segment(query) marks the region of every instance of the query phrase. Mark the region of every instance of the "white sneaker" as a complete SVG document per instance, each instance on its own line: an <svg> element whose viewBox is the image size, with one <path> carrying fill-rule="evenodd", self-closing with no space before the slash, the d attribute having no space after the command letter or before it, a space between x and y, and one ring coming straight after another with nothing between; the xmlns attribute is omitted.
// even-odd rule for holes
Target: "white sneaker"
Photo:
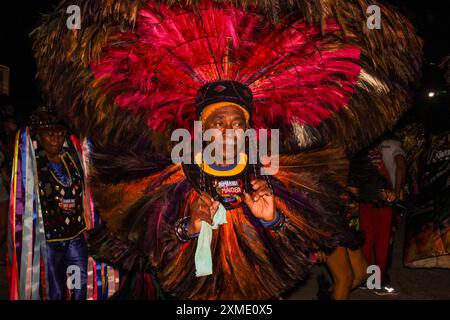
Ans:
<svg viewBox="0 0 450 320"><path fill-rule="evenodd" d="M401 292L399 290L389 285L385 286L382 286L381 289L374 289L373 292L378 295L380 296L389 295L397 295Z"/></svg>

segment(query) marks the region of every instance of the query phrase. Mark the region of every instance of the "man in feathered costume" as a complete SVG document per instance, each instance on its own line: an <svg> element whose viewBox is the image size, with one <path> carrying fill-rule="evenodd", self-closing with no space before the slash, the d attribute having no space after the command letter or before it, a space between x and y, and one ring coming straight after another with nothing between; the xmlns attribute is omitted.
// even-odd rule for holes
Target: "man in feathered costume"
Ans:
<svg viewBox="0 0 450 320"><path fill-rule="evenodd" d="M414 78L420 65L421 44L410 25L401 15L380 3L384 21L382 30L370 30L365 26L367 1L241 1L161 2L137 1L79 1L83 26L80 30L68 31L61 16L70 2L63 2L35 33L39 75L53 103L65 107L65 116L72 118L81 136L89 136L92 142L91 176L95 202L107 227L90 234L90 253L126 271L118 298L156 298L164 292L179 299L261 299L276 298L303 278L313 263L311 256L318 251L330 254L329 268L352 269L345 248L354 249L359 245L338 214L339 198L346 183L347 167L346 156L360 149L394 124L408 105L408 85ZM204 161L193 155L193 164L172 163L170 138L173 130L182 128L194 132L195 120L200 120L204 129L232 130L241 129L279 129L279 171L273 175L262 175L260 161L252 165L244 153L227 166Z"/></svg>

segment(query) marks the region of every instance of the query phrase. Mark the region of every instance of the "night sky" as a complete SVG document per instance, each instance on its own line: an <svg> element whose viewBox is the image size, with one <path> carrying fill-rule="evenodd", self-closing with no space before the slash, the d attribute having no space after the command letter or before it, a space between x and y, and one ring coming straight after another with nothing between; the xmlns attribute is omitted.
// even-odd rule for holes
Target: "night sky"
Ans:
<svg viewBox="0 0 450 320"><path fill-rule="evenodd" d="M57 0L30 0L21 2L3 1L0 5L0 64L7 64L10 68L10 100L16 107L18 113L26 113L40 103L39 85L35 78L36 68L31 49L32 44L28 34L38 25L41 13L49 13L58 2ZM430 90L445 90L443 72L436 67L442 57L450 54L450 22L448 17L449 13L445 6L446 1L437 0L421 1L417 3L405 0L386 1L393 4L412 21L421 37L425 40L424 53L425 58L420 90L417 90L416 104L423 104L427 102L426 95ZM442 104L441 100L432 103Z"/></svg>

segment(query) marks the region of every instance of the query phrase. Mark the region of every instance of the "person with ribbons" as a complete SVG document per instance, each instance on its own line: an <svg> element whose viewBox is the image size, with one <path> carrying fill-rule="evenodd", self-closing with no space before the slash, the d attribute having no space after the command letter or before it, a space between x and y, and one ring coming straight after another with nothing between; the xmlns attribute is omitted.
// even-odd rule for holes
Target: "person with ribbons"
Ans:
<svg viewBox="0 0 450 320"><path fill-rule="evenodd" d="M10 220L10 239L15 241L16 246L12 246L10 272L10 288L11 298L65 300L68 293L70 299L83 300L87 298L87 273L88 253L84 233L86 226L83 205L83 172L74 147L66 138L67 128L48 107L42 107L31 114L29 127L18 134L17 154L14 162L15 170L20 173L14 177L14 197Z"/></svg>

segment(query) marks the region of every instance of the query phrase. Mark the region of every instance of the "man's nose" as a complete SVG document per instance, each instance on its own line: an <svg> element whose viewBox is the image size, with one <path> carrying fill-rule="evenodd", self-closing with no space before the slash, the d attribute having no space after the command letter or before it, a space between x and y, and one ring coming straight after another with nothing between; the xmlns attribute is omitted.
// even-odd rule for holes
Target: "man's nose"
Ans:
<svg viewBox="0 0 450 320"><path fill-rule="evenodd" d="M59 139L59 137L54 135L55 136L50 136L50 141L53 143L57 143Z"/></svg>
<svg viewBox="0 0 450 320"><path fill-rule="evenodd" d="M235 133L234 129L230 126L231 127L227 127L225 131L225 137L228 138L233 138L235 137Z"/></svg>

